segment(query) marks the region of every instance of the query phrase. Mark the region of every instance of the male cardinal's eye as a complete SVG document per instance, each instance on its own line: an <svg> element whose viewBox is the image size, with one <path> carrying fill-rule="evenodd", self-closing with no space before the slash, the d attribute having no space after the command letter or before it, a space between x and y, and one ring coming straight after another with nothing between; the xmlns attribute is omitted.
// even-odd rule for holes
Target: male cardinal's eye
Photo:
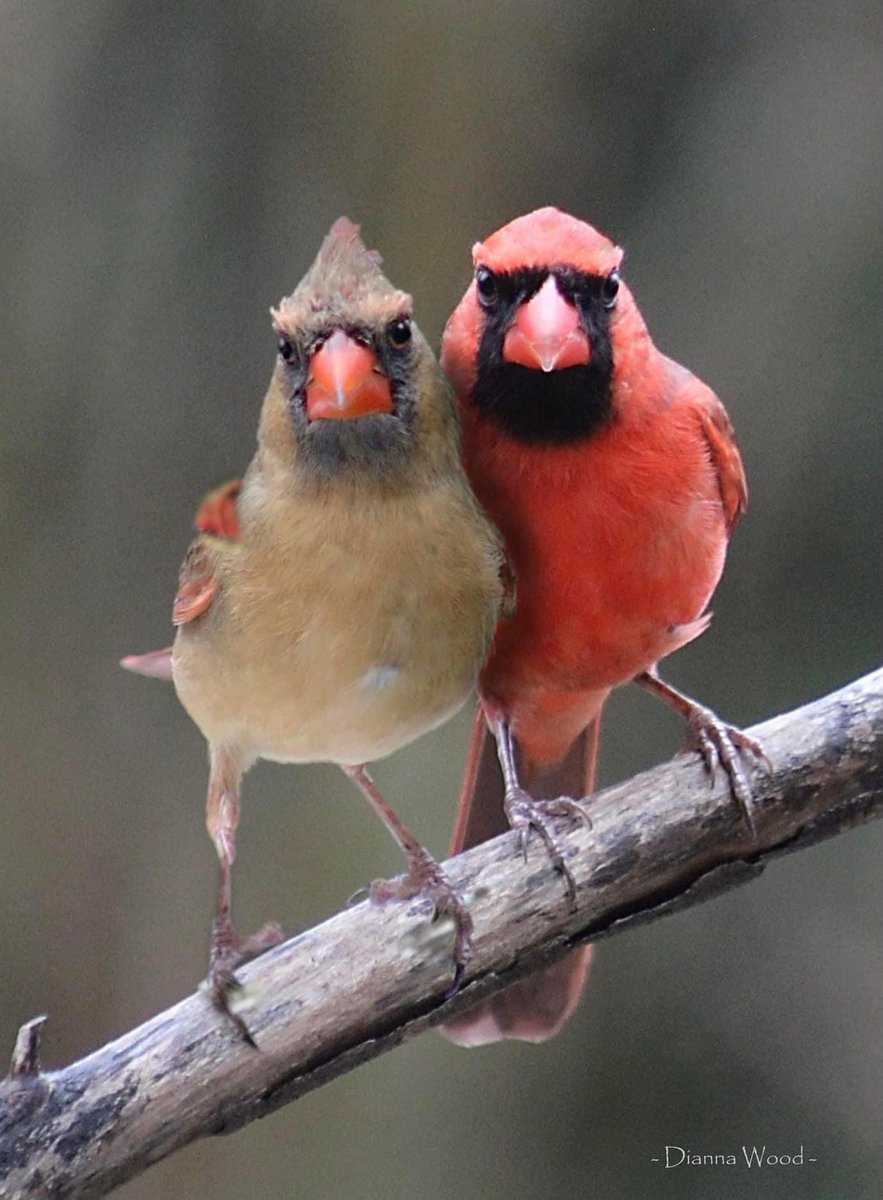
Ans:
<svg viewBox="0 0 883 1200"><path fill-rule="evenodd" d="M497 282L494 274L488 267L482 266L476 270L476 285L480 302L486 307L490 307L495 303L497 296Z"/></svg>
<svg viewBox="0 0 883 1200"><path fill-rule="evenodd" d="M600 297L603 304L606 309L611 309L615 306L620 284L620 279L618 271L614 269L606 278L602 283L600 291Z"/></svg>
<svg viewBox="0 0 883 1200"><path fill-rule="evenodd" d="M410 320L406 318L399 318L390 322L386 329L387 338L391 346L396 349L403 349L410 342L412 334L412 329Z"/></svg>
<svg viewBox="0 0 883 1200"><path fill-rule="evenodd" d="M292 359L294 352L292 344L287 338L280 338L278 341L278 351L283 360L288 361Z"/></svg>

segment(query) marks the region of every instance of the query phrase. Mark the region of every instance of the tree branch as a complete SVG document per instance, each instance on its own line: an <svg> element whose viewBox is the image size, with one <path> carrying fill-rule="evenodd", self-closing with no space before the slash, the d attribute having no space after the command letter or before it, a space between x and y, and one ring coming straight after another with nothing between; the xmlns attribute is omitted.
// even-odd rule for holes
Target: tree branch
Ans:
<svg viewBox="0 0 883 1200"><path fill-rule="evenodd" d="M358 905L291 940L240 970L244 988L237 1005L257 1040L258 1051L244 1045L199 992L62 1071L38 1072L39 1019L22 1028L8 1078L0 1084L0 1193L5 1197L98 1197L194 1139L238 1128L467 1007L585 940L595 940L700 901L756 876L773 856L797 850L880 815L883 810L883 673L882 669L823 699L752 729L769 754L773 769L754 772L757 841L751 842L722 776L711 788L696 756L688 754L591 799L592 828L575 827L563 833L579 894L573 905L538 841L531 843L526 864L511 833L451 860L445 868L470 905L475 921L474 955L461 993L447 1001L452 933L449 921L431 923L420 904Z"/></svg>

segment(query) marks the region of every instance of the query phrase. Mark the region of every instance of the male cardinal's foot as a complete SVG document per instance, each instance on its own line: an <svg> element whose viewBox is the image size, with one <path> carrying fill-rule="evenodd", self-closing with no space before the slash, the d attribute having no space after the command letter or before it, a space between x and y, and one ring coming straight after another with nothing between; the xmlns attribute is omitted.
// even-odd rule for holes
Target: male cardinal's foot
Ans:
<svg viewBox="0 0 883 1200"><path fill-rule="evenodd" d="M245 938L238 936L229 918L218 918L213 922L210 947L210 962L207 980L211 1002L215 1008L232 1022L241 1037L254 1048L256 1044L245 1022L230 1006L230 993L242 986L235 974L236 967L258 956L284 940L284 933L281 926L275 922L268 923L255 933Z"/></svg>
<svg viewBox="0 0 883 1200"><path fill-rule="evenodd" d="M726 724L710 708L694 703L687 717L687 746L701 755L705 768L713 784L718 764L722 767L728 779L731 792L740 809L751 836L756 836L752 804L752 792L739 755L749 753L769 765L769 761L760 743L737 728Z"/></svg>
<svg viewBox="0 0 883 1200"><path fill-rule="evenodd" d="M722 767L727 777L732 795L738 805L752 838L756 837L751 788L739 755L750 755L762 761L770 769L771 764L761 744L741 730L722 721L713 710L693 700L659 678L655 673L647 672L637 677L636 682L664 700L683 716L687 724L686 748L698 751L713 784L718 764Z"/></svg>
<svg viewBox="0 0 883 1200"><path fill-rule="evenodd" d="M454 977L447 995L452 995L459 989L466 966L471 958L473 922L469 910L450 883L436 860L422 848L418 851L409 851L409 871L404 877L391 880L375 880L370 887L370 897L373 902L382 904L392 900L408 900L418 896L427 898L432 905L433 921L444 915L450 916L454 923L455 931L454 958Z"/></svg>
<svg viewBox="0 0 883 1200"><path fill-rule="evenodd" d="M520 786L507 790L504 800L504 808L510 825L518 834L521 851L526 861L528 837L531 829L535 830L543 841L554 867L562 876L571 899L576 898L576 882L564 858L564 853L554 826L554 821L563 817L582 822L591 827L591 819L582 807L575 801L567 797L545 800L535 800Z"/></svg>

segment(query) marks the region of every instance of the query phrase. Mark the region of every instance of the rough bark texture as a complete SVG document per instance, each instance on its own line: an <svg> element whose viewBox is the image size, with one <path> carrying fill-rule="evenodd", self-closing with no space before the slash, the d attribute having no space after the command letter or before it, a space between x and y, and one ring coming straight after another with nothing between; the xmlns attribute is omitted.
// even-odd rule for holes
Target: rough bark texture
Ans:
<svg viewBox="0 0 883 1200"><path fill-rule="evenodd" d="M448 922L431 923L420 904L359 905L286 943L239 971L245 989L237 1005L256 1038L257 1051L241 1042L198 993L62 1071L38 1072L39 1017L22 1028L9 1075L0 1085L0 1194L4 1197L98 1197L195 1138L236 1129L454 1014L581 941L597 939L703 900L759 874L769 859L829 837L883 812L883 669L812 704L756 727L773 767L753 772L757 840L751 841L721 775L713 786L692 754L601 793L591 801L592 828L577 826L564 833L579 894L573 905L538 841L531 842L527 863L519 856L514 835L504 835L449 862L446 869L471 906L475 923L475 952L461 993L446 1002L453 931Z"/></svg>

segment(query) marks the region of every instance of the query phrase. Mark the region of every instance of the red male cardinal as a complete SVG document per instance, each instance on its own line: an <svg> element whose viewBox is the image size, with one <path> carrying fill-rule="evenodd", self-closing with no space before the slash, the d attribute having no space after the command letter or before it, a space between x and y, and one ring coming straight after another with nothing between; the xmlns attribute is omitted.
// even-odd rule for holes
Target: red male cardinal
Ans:
<svg viewBox="0 0 883 1200"><path fill-rule="evenodd" d="M123 665L150 675L172 674L180 700L209 741L210 759L206 822L220 859L220 890L211 946L210 977L214 1002L226 1012L236 963L279 940L278 925L243 940L231 920L231 882L242 775L259 757L284 762L333 761L355 782L401 846L410 867L404 881L374 885L376 900L424 894L456 922L455 981L469 953L470 918L436 863L389 807L362 765L387 755L449 718L465 701L489 646L504 597L506 572L501 540L473 497L460 461L458 423L453 395L412 316L411 298L392 287L348 220L335 223L305 279L272 315L279 353L261 413L256 453L242 483L229 485L208 496L197 518L198 533L183 561L172 619L178 630L173 650L128 658Z"/></svg>
<svg viewBox="0 0 883 1200"><path fill-rule="evenodd" d="M657 351L619 271L623 252L588 224L548 206L513 221L473 249L475 277L445 330L441 360L459 395L465 466L478 498L502 532L518 584L515 617L500 624L479 684L480 705L462 794L453 850L480 842L511 825L525 838L530 827L540 832L559 869L568 877L550 819L557 813L580 812L568 801L535 802L524 788L546 797L588 794L593 788L600 712L613 687L633 680L672 704L687 720L689 736L711 770L719 759L750 822L750 792L736 748L762 753L756 743L658 679L656 663L703 632L711 618L705 609L722 573L727 543L746 505L746 482L732 427L718 397L689 371ZM509 1037L539 1042L555 1034L576 1006L586 973L590 949L584 948L446 1025L443 1032L459 1044L474 1045ZM493 732L500 765L486 736Z"/></svg>

